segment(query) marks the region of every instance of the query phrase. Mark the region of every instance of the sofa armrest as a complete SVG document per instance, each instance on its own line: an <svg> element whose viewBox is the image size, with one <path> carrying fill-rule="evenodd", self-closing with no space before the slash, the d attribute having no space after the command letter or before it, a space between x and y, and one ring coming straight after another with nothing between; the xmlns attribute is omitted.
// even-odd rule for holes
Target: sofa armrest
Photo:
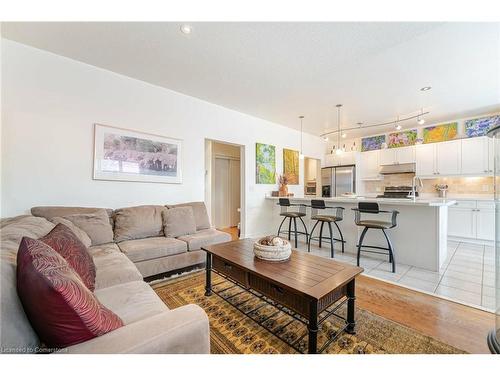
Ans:
<svg viewBox="0 0 500 375"><path fill-rule="evenodd" d="M209 322L206 313L197 305L187 305L158 314L122 327L106 334L76 345L68 347L58 352L71 354L86 353L151 353L155 354L162 353L185 353L208 354L210 350Z"/></svg>

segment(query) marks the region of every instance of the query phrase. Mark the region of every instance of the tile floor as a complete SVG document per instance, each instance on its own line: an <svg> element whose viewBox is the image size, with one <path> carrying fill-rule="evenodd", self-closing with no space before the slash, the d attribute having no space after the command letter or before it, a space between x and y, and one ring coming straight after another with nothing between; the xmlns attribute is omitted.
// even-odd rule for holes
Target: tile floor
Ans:
<svg viewBox="0 0 500 375"><path fill-rule="evenodd" d="M371 276L405 286L417 290L433 294L490 311L494 309L494 298L495 292L494 281L494 248L490 246L479 245L461 242L448 241L448 256L442 268L437 273L415 267L397 263L396 273L391 273L391 267L386 258L368 254L362 254L360 265L365 269L365 274ZM356 265L356 255L351 253L341 253L335 245L335 259ZM311 252L318 255L329 257L330 253L329 246L320 247L312 245ZM299 245L299 249L306 250L306 245L303 243Z"/></svg>

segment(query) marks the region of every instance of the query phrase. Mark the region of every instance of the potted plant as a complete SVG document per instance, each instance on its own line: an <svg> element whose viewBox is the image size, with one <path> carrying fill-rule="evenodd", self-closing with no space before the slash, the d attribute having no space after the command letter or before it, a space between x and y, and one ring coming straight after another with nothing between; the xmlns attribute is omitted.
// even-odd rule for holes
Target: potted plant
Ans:
<svg viewBox="0 0 500 375"><path fill-rule="evenodd" d="M287 186L289 181L287 176L283 174L278 176L279 190L279 195L280 197L284 197L288 196L288 188Z"/></svg>

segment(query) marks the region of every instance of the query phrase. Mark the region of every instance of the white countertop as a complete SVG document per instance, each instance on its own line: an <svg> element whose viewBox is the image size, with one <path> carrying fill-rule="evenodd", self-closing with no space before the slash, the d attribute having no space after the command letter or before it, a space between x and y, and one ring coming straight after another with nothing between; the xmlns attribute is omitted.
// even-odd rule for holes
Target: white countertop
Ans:
<svg viewBox="0 0 500 375"><path fill-rule="evenodd" d="M354 198L344 197L340 197L324 198L318 197L315 199L322 199L326 202L330 202L347 203L355 204L360 201L376 202L381 204L388 205L422 206L430 206L434 207L443 206L451 206L455 204L457 200L450 199L430 198L432 199L424 198L418 198L414 201L410 199L379 198L371 197L358 197ZM289 197L290 200L297 201L309 201L316 198L313 197ZM273 200L278 200L280 197L275 197L267 196L266 199Z"/></svg>

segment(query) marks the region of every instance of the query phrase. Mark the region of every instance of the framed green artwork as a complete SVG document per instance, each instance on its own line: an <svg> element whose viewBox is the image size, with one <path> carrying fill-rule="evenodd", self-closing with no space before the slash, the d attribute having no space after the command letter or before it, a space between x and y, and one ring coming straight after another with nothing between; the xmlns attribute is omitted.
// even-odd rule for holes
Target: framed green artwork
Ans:
<svg viewBox="0 0 500 375"><path fill-rule="evenodd" d="M261 143L256 143L256 184L276 184L276 167L275 150L275 146Z"/></svg>
<svg viewBox="0 0 500 375"><path fill-rule="evenodd" d="M286 176L288 180L288 184L293 185L299 185L299 151L287 149L283 149L283 172L285 176Z"/></svg>

